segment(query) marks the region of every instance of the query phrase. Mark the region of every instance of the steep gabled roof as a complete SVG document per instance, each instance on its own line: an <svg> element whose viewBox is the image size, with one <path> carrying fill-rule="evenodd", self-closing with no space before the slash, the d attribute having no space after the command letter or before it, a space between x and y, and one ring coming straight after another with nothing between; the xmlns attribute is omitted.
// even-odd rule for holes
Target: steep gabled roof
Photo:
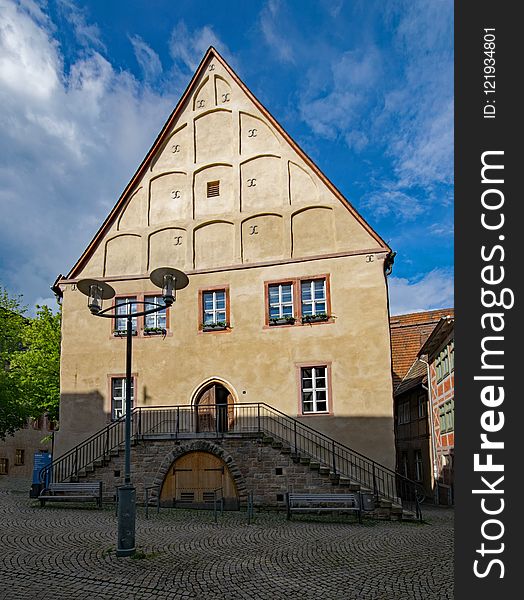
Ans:
<svg viewBox="0 0 524 600"><path fill-rule="evenodd" d="M390 321L392 356L393 382L393 388L395 391L417 358L419 351L441 319L446 316L455 314L453 307L429 311L391 316Z"/></svg>
<svg viewBox="0 0 524 600"><path fill-rule="evenodd" d="M379 246L387 252L391 251L387 243L378 235L319 168L306 154L246 86L214 47L210 47L201 61L188 86L142 162L134 175L122 193L116 204L97 232L87 248L69 272L65 279L73 279L85 264L100 241L123 208L135 186L141 179L151 161L166 140L172 126L184 108L188 99L195 90L199 78L210 60L215 59L221 63L231 77L283 138L297 153L301 158L315 173L363 227L377 242Z"/></svg>

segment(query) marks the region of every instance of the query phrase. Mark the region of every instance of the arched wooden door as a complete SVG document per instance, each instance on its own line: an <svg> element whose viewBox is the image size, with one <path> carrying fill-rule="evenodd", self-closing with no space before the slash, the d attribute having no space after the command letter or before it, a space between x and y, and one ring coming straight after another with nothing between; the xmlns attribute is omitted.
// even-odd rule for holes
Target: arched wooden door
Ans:
<svg viewBox="0 0 524 600"><path fill-rule="evenodd" d="M186 454L175 461L166 476L162 487L160 499L162 506L175 506L197 508L212 508L216 490L218 497L224 497L224 509L229 510L237 510L239 506L238 494L235 483L227 466L223 460L213 454L206 452L194 451Z"/></svg>
<svg viewBox="0 0 524 600"><path fill-rule="evenodd" d="M232 428L234 421L234 401L233 396L228 389L219 383L212 383L202 391L195 401L195 410L196 432L200 433L211 432L225 433Z"/></svg>

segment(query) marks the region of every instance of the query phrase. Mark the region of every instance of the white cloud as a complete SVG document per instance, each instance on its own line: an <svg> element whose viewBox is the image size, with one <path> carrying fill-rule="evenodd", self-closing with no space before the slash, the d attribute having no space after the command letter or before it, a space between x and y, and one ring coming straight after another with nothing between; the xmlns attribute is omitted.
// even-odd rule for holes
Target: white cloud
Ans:
<svg viewBox="0 0 524 600"><path fill-rule="evenodd" d="M345 52L342 56L338 56L331 65L327 82L318 81L318 73L309 72L309 82L301 98L299 108L301 117L315 133L334 140L339 135L345 138L349 145L358 144L361 148L365 145L364 140L357 130L358 126L362 119L361 114L374 92L375 86L380 77L382 70L382 59L377 49L371 46L365 49Z"/></svg>
<svg viewBox="0 0 524 600"><path fill-rule="evenodd" d="M386 189L386 185L381 189L366 195L361 205L377 218L393 215L397 219L404 221L409 221L413 220L425 212L425 206L416 198L398 190Z"/></svg>
<svg viewBox="0 0 524 600"><path fill-rule="evenodd" d="M77 41L84 47L93 47L105 52L106 48L102 41L99 27L95 24L87 24L86 9L78 7L72 0L58 0L58 5L67 19L72 24Z"/></svg>
<svg viewBox="0 0 524 600"><path fill-rule="evenodd" d="M162 65L158 54L149 46L143 41L139 35L128 36L132 44L136 59L140 66L147 82L153 81L161 75L162 71Z"/></svg>
<svg viewBox="0 0 524 600"><path fill-rule="evenodd" d="M280 0L268 0L261 12L259 21L260 25L260 29L266 43L270 49L282 63L294 63L295 59L294 52L285 32L280 27L280 13L282 9L282 4Z"/></svg>
<svg viewBox="0 0 524 600"><path fill-rule="evenodd" d="M50 297L49 289L61 269L65 274L81 254L142 160L174 106L188 80L186 75L164 81L163 92L156 92L136 79L130 72L116 68L100 53L94 30L77 18L77 35L82 22L92 36L83 31L85 46L80 57L72 62L66 73L54 25L31 0L18 3L8 0L0 0L1 17L0 24L0 127L0 177L2 181L0 192L0 282L13 292L24 292L26 304L32 305L36 300ZM205 29L187 34L201 44L207 43ZM150 74L157 72L152 55L148 53Z"/></svg>
<svg viewBox="0 0 524 600"><path fill-rule="evenodd" d="M210 46L214 47L234 66L235 62L227 46L220 40L211 27L207 25L201 28L189 31L185 21L180 20L172 31L169 43L170 54L175 62L181 64L184 71L194 72L203 56Z"/></svg>
<svg viewBox="0 0 524 600"><path fill-rule="evenodd" d="M391 276L388 281L390 304L390 314L394 315L448 307L452 307L454 303L454 287L452 271L447 269L435 269L421 277L410 279Z"/></svg>

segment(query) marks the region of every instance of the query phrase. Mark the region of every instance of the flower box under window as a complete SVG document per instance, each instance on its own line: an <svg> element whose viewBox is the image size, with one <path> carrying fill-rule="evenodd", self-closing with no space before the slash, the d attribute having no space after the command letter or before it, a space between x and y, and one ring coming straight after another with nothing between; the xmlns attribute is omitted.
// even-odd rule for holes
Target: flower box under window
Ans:
<svg viewBox="0 0 524 600"><path fill-rule="evenodd" d="M287 316L289 317L270 318L269 320L269 324L270 326L281 325L290 325L294 324L296 319L291 316Z"/></svg>
<svg viewBox="0 0 524 600"><path fill-rule="evenodd" d="M165 335L166 335L167 331L165 329L161 328L157 328L153 327L154 328L144 328L142 333L146 336Z"/></svg>
<svg viewBox="0 0 524 600"><path fill-rule="evenodd" d="M220 322L203 324L202 327L203 331L219 331L228 329L229 325L225 322L218 321Z"/></svg>
<svg viewBox="0 0 524 600"><path fill-rule="evenodd" d="M317 313L319 314L309 315L303 315L302 318L302 323L306 324L309 323L324 322L329 320L331 316L325 313Z"/></svg>
<svg viewBox="0 0 524 600"><path fill-rule="evenodd" d="M125 330L114 330L113 332L113 336L116 337L126 337L127 333L127 331ZM137 330L132 330L132 335L135 336L137 335Z"/></svg>

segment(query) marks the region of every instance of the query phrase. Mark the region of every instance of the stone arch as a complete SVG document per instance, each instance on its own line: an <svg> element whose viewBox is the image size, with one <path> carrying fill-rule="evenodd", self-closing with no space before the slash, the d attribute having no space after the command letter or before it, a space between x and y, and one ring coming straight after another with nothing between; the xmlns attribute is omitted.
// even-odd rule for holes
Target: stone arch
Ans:
<svg viewBox="0 0 524 600"><path fill-rule="evenodd" d="M157 493L156 489L161 489L164 481L171 467L175 461L184 455L190 452L207 452L223 460L229 470L237 489L238 494L241 504L247 500L247 487L243 476L233 456L228 453L219 445L208 440L190 440L174 447L172 450L165 455L156 473L153 483L155 487L153 497Z"/></svg>
<svg viewBox="0 0 524 600"><path fill-rule="evenodd" d="M193 407L196 401L203 390L211 384L216 383L223 385L231 394L236 405L239 402L238 395L234 387L231 383L224 379L216 376L213 376L206 379L193 389L190 399L190 403Z"/></svg>

